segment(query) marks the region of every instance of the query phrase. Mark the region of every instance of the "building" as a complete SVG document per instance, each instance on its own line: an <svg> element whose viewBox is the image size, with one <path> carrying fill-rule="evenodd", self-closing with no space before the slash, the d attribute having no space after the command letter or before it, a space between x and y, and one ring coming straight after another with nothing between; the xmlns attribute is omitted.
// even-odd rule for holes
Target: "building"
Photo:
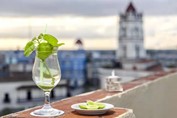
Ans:
<svg viewBox="0 0 177 118"><path fill-rule="evenodd" d="M122 64L123 67L122 68L126 70L143 70L143 71L155 66L158 65L157 61L150 59L146 56L146 51L144 48L144 42L143 23L143 15L137 11L132 2L130 2L125 11L125 12L120 14L119 31L119 47L117 53L117 60L119 60Z"/></svg>
<svg viewBox="0 0 177 118"><path fill-rule="evenodd" d="M115 57L116 53L115 55L115 50L88 50L87 53L88 57L87 58L88 62L87 60L87 77L88 79L92 79L92 81L94 81L93 79L98 79L99 77L99 68L104 67L109 67L114 65Z"/></svg>
<svg viewBox="0 0 177 118"><path fill-rule="evenodd" d="M166 67L171 68L177 67L177 50L147 50L147 55L152 59L156 60L164 66L162 67Z"/></svg>
<svg viewBox="0 0 177 118"><path fill-rule="evenodd" d="M137 11L132 2L130 2L125 11L125 12L120 14L119 29L119 35L118 40L119 42L118 49L116 52L116 62L119 62L119 66L109 67L103 67L99 68L99 77L101 82L101 86L103 89L105 82L105 78L111 74L112 70L115 70L116 74L122 78L120 81L123 82L127 82L136 79L154 74L155 72L162 71L163 69L161 65L156 61L147 57L146 55L146 51L144 48L144 42L143 23L143 15Z"/></svg>
<svg viewBox="0 0 177 118"><path fill-rule="evenodd" d="M77 39L76 40L75 45L78 51L79 50L84 50L83 43L81 39L79 38Z"/></svg>
<svg viewBox="0 0 177 118"><path fill-rule="evenodd" d="M77 39L75 43L76 49L77 50L63 50L59 51L58 56L59 56L59 60L62 74L62 79L67 79L69 81L69 85L73 87L80 87L84 85L86 80L86 60L87 62L86 57L87 59L86 55L86 51L83 48L83 44L81 40L82 39Z"/></svg>
<svg viewBox="0 0 177 118"><path fill-rule="evenodd" d="M86 80L86 52L83 50L73 50L69 51L59 51L59 59L62 75L62 79L65 79L69 80L69 81L70 86L75 87L83 86Z"/></svg>
<svg viewBox="0 0 177 118"><path fill-rule="evenodd" d="M118 36L119 43L119 47L117 51L117 59L122 60L129 59L127 60L133 59L137 59L146 58L146 52L144 48L144 41L143 24L143 18L142 20L143 14L138 12L134 6L132 2L130 2L130 3L127 8L126 7L125 13L121 13L120 15L119 28L119 38Z"/></svg>
<svg viewBox="0 0 177 118"><path fill-rule="evenodd" d="M9 76L4 77L0 77L0 94L1 92L0 101L0 112L2 109L9 108L13 109L18 108L23 109L31 107L38 105L42 105L43 103L44 95L41 89L38 88L32 80L32 76L31 72L10 72ZM58 86L55 87L51 94L51 100L56 100L61 99L66 97L67 91L66 85L66 81L61 81Z"/></svg>

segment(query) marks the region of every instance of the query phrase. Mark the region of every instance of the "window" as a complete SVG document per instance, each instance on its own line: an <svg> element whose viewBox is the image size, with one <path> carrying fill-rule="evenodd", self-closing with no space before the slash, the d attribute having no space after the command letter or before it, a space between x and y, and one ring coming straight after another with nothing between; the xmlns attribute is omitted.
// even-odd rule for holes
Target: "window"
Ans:
<svg viewBox="0 0 177 118"><path fill-rule="evenodd" d="M135 27L134 29L137 34L139 31L138 27Z"/></svg>
<svg viewBox="0 0 177 118"><path fill-rule="evenodd" d="M125 44L122 48L123 56L123 58L126 58L127 56L126 52L127 54L127 48Z"/></svg>
<svg viewBox="0 0 177 118"><path fill-rule="evenodd" d="M135 35L139 35L140 30L139 29L138 27L135 27L134 31L135 29Z"/></svg>
<svg viewBox="0 0 177 118"><path fill-rule="evenodd" d="M4 99L3 102L6 103L10 103L11 101L9 95L9 93L5 93L4 95Z"/></svg>
<svg viewBox="0 0 177 118"><path fill-rule="evenodd" d="M51 92L51 98L55 98L55 91L53 89Z"/></svg>
<svg viewBox="0 0 177 118"><path fill-rule="evenodd" d="M122 27L122 36L126 36L126 28L124 27Z"/></svg>
<svg viewBox="0 0 177 118"><path fill-rule="evenodd" d="M136 54L136 58L139 58L140 56L140 48L137 44L135 47Z"/></svg>
<svg viewBox="0 0 177 118"><path fill-rule="evenodd" d="M33 99L32 98L31 91L29 90L27 90L27 98L25 98L29 101Z"/></svg>

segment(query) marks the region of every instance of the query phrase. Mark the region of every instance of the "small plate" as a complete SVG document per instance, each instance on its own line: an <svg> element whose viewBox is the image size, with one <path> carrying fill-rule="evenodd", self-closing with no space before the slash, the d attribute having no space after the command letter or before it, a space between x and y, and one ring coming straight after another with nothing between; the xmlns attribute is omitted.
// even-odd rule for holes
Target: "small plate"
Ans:
<svg viewBox="0 0 177 118"><path fill-rule="evenodd" d="M86 105L86 103L76 103L78 104L74 104L70 107L73 109L77 112L77 113L85 115L97 115L104 114L109 110L115 107L111 104L107 103L103 103L105 106L105 108L101 109L92 110L82 109L78 106L80 105L83 104L81 105Z"/></svg>

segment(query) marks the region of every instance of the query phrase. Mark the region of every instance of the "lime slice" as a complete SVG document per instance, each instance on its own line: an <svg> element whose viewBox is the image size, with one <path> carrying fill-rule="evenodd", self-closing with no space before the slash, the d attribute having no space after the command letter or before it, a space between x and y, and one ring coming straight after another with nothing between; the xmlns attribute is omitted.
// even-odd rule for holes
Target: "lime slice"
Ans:
<svg viewBox="0 0 177 118"><path fill-rule="evenodd" d="M95 110L99 108L99 106L95 105L87 105L87 109L90 110Z"/></svg>
<svg viewBox="0 0 177 118"><path fill-rule="evenodd" d="M95 105L95 102L94 102L90 100L88 100L87 103L87 105Z"/></svg>
<svg viewBox="0 0 177 118"><path fill-rule="evenodd" d="M82 109L87 109L87 105L80 105L78 106Z"/></svg>
<svg viewBox="0 0 177 118"><path fill-rule="evenodd" d="M102 103L96 103L96 104L99 108L97 109L101 109L105 108L105 105Z"/></svg>
<svg viewBox="0 0 177 118"><path fill-rule="evenodd" d="M79 105L80 108L83 109L94 110L101 109L105 108L105 104L98 102L94 102L90 100L87 100L86 105L84 104Z"/></svg>

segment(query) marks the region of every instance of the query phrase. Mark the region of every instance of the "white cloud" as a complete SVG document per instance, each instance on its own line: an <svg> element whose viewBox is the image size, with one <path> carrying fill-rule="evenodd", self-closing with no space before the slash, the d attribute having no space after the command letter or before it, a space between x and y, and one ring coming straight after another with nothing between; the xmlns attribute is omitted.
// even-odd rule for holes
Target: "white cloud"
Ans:
<svg viewBox="0 0 177 118"><path fill-rule="evenodd" d="M73 17L75 18L69 17L56 17L54 18L33 18L29 19L25 18L11 18L1 19L0 22L1 27L0 28L0 37L3 38L20 38L18 39L26 38L30 38L29 34L30 35L34 36L42 32L44 32L46 24L47 24L47 33L51 33L58 37L67 38L73 39L79 37L86 39L90 39L97 38L103 39L115 37L117 33L117 17L101 17L97 18Z"/></svg>
<svg viewBox="0 0 177 118"><path fill-rule="evenodd" d="M149 16L145 17L144 27L145 31L146 48L164 49L175 48L177 47L177 25L176 20L177 22L177 16L170 16L148 17ZM152 36L150 33L151 31L153 34Z"/></svg>

